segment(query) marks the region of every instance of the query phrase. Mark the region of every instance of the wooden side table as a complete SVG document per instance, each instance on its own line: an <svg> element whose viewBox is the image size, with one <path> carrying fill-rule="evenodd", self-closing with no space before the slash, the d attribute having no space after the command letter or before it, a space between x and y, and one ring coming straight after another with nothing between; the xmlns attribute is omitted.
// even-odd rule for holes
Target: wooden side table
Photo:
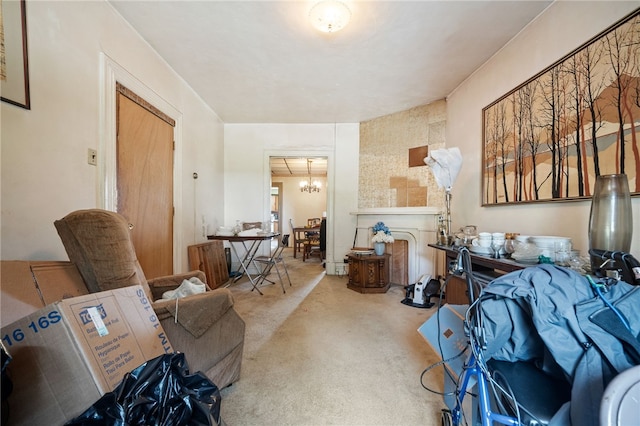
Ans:
<svg viewBox="0 0 640 426"><path fill-rule="evenodd" d="M487 283L494 278L504 274L525 268L530 265L521 264L509 259L495 259L487 256L470 253L472 268L474 275L479 281ZM445 290L445 302L449 304L468 304L469 300L466 279L452 275ZM434 244L428 244L428 246L444 252L445 256L445 264L447 268L446 275L449 277L448 265L458 257L458 251L453 247Z"/></svg>
<svg viewBox="0 0 640 426"><path fill-rule="evenodd" d="M349 277L347 285L348 288L361 293L386 293L390 286L390 267L389 269L390 258L390 254L384 254L380 256L374 255L368 255L348 254L349 273Z"/></svg>

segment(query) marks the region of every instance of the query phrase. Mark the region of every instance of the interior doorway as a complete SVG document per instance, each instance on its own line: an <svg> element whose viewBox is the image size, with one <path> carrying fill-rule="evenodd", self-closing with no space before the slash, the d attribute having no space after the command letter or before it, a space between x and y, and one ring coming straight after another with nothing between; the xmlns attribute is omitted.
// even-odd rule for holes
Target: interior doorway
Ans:
<svg viewBox="0 0 640 426"><path fill-rule="evenodd" d="M309 219L322 217L327 214L331 190L328 179L328 156L319 155L277 156L269 156L270 187L274 188L278 185L280 197L278 220L280 232L284 234L293 234L293 227L299 228L307 225Z"/></svg>

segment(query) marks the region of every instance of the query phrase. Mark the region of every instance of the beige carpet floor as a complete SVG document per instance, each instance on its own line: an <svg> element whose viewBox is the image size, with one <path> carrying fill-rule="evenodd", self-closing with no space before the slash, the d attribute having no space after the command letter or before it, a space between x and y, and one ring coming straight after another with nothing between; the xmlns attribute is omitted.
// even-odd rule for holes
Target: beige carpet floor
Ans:
<svg viewBox="0 0 640 426"><path fill-rule="evenodd" d="M263 296L251 290L250 283L244 278L231 286L235 301L235 307L247 324L241 378L234 385L222 390L222 417L228 426L259 425L440 425L440 411L444 406L442 397L424 389L420 382L421 372L441 359L416 330L437 310L413 308L400 303L406 294L403 286L393 285L386 294L361 294L346 288L347 277L327 276L318 260L312 259L303 263L300 257L292 259L290 247L284 254L293 285L285 283L286 295L278 284L262 286ZM432 389L442 390L442 368L437 366L425 375L424 384ZM275 270L271 276L277 281Z"/></svg>

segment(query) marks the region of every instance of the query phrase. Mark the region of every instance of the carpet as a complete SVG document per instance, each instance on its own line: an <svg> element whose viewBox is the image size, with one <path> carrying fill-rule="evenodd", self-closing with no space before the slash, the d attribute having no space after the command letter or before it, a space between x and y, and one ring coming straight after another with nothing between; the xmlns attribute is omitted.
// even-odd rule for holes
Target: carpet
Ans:
<svg viewBox="0 0 640 426"><path fill-rule="evenodd" d="M386 294L361 294L346 288L347 277L327 276L319 261L294 259L287 248L285 256L293 286L285 285L286 295L278 284L262 286L263 296L252 290L248 280L243 279L231 286L236 308L247 324L241 379L222 391L222 417L228 426L255 425L440 425L440 411L444 406L443 397L425 390L419 380L424 369L440 360L417 330L437 309L415 309L399 302L406 296L403 286L393 284ZM423 380L427 387L441 391L443 380L441 367L429 371ZM270 278L278 281L274 270Z"/></svg>

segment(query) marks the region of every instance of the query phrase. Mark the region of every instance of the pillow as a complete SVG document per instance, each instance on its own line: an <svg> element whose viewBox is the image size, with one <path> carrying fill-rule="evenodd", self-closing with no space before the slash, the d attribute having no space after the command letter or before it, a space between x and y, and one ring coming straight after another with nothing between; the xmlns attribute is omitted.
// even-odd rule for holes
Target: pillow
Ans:
<svg viewBox="0 0 640 426"><path fill-rule="evenodd" d="M206 286L201 280L196 277L193 277L188 280L185 279L178 288L164 292L161 299L175 299L180 298L191 295L202 293L206 292Z"/></svg>

